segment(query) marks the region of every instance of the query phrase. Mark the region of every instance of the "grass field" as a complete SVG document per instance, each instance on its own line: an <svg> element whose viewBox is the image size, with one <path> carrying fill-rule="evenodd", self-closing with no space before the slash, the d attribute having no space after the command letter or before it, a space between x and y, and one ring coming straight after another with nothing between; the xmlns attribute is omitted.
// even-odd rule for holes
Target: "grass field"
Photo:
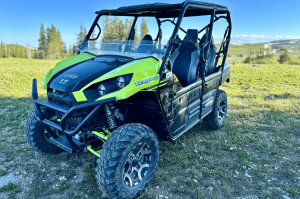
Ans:
<svg viewBox="0 0 300 199"><path fill-rule="evenodd" d="M186 133L175 142L160 142L161 150L159 164L154 178L146 190L139 198L222 198L300 198L300 66L294 65L260 65L256 67L242 63L242 58L228 58L231 63L232 75L231 82L220 88L226 91L229 103L228 116L224 127L215 131L208 130L200 123ZM70 199L89 198L102 198L102 194L97 187L95 177L96 156L90 153L70 154L65 152L55 156L43 156L30 149L26 142L23 134L26 121L33 108L30 96L32 78L38 78L39 96L45 97L45 93L42 89L43 76L58 61L18 59L0 59L0 178L11 174L15 177L15 182L0 189L0 198L66 198Z"/></svg>

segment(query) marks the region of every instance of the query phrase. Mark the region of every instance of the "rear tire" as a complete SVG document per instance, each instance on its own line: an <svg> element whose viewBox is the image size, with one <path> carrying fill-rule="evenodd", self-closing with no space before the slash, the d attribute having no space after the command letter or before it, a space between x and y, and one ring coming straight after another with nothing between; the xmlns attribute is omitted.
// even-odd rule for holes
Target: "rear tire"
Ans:
<svg viewBox="0 0 300 199"><path fill-rule="evenodd" d="M103 193L113 199L128 199L137 197L148 185L153 176L154 173L157 166L157 162L159 158L159 143L156 134L148 127L142 124L126 124L113 131L112 135L108 138L107 142L103 145L103 149L100 153L100 157L97 161L98 164L96 170L97 174L98 184Z"/></svg>
<svg viewBox="0 0 300 199"><path fill-rule="evenodd" d="M215 130L220 128L224 125L227 114L227 97L226 93L222 90L218 90L216 96L215 102L214 103L212 112L207 115L203 120L203 122L207 128Z"/></svg>
<svg viewBox="0 0 300 199"><path fill-rule="evenodd" d="M28 143L32 149L42 154L56 154L62 152L62 149L51 143L50 143L48 138L50 137L46 132L43 126L40 121L36 118L34 112L32 112L27 121L25 128L25 136L27 140ZM49 119L54 116L55 116L55 112L49 109L43 108L41 110L44 117L48 119Z"/></svg>

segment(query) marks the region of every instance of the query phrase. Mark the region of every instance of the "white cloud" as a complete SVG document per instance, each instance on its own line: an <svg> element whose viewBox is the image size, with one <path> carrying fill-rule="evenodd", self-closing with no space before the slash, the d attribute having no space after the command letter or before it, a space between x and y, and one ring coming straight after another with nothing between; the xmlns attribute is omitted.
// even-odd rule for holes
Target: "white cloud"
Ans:
<svg viewBox="0 0 300 199"><path fill-rule="evenodd" d="M276 35L270 36L265 35L247 34L240 34L238 35L232 35L231 38L231 43L257 43L268 42L276 40L293 39L300 39L300 35L293 35L295 36L290 35L284 36L280 35ZM223 35L216 35L214 37L216 41L221 41L223 37Z"/></svg>

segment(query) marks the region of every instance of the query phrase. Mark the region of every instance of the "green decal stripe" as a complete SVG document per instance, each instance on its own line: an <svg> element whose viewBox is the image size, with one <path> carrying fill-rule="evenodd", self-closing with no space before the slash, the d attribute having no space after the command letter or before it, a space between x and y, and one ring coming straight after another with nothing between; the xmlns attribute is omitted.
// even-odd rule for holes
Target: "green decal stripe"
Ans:
<svg viewBox="0 0 300 199"><path fill-rule="evenodd" d="M146 91L155 91L156 88L157 90L157 86L155 86L155 87L148 90L143 90ZM167 84L168 82L162 84L160 84L159 87L161 87Z"/></svg>
<svg viewBox="0 0 300 199"><path fill-rule="evenodd" d="M166 85L168 82L165 83L161 84L160 83L159 87Z"/></svg>
<svg viewBox="0 0 300 199"><path fill-rule="evenodd" d="M144 58L146 59L137 60L130 62L111 71L93 81L80 90L82 91L91 85L105 80L111 78L132 73L133 73L133 76L131 81L127 86L120 90L112 93L110 93L97 99L98 100L106 99L111 97L115 97L119 100L125 99L146 88L150 87L159 83L159 79L157 75L156 68L156 64L160 62L153 58ZM137 82L143 81L145 80L149 80L144 82L142 83L144 84L134 84Z"/></svg>
<svg viewBox="0 0 300 199"><path fill-rule="evenodd" d="M73 92L73 94L77 102L84 101L88 100L87 99L83 93L82 91L75 91L77 92Z"/></svg>
<svg viewBox="0 0 300 199"><path fill-rule="evenodd" d="M91 145L87 146L87 150L88 150L97 156L100 157L99 152L102 150L97 151L93 150L91 146L89 146Z"/></svg>
<svg viewBox="0 0 300 199"><path fill-rule="evenodd" d="M88 53L81 53L83 54L76 55L72 57L68 58L57 63L54 68L50 69L49 71L44 78L44 83L43 88L45 89L47 88L47 84L50 78L57 72L65 68L80 62L86 61L86 60L94 58L95 56Z"/></svg>
<svg viewBox="0 0 300 199"><path fill-rule="evenodd" d="M92 131L92 133L100 137L105 140L107 140L110 134L109 134L105 136L102 132Z"/></svg>

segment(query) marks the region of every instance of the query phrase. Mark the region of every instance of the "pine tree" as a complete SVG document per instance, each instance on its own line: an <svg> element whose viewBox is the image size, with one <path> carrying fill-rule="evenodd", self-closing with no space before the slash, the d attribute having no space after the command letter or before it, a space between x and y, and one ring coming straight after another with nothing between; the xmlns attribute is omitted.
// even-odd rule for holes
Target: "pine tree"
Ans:
<svg viewBox="0 0 300 199"><path fill-rule="evenodd" d="M140 33L140 39L141 39L146 35L147 35L149 31L148 32L148 28L145 19L144 21L144 17L141 24Z"/></svg>
<svg viewBox="0 0 300 199"><path fill-rule="evenodd" d="M2 53L1 57L3 58L7 57L7 51L6 44L5 43L1 41L1 49Z"/></svg>
<svg viewBox="0 0 300 199"><path fill-rule="evenodd" d="M127 40L128 36L131 29L132 23L133 25L133 20L128 20L127 18L124 22L117 17L116 16L112 19L111 19L107 16L105 16L103 24L103 34L102 39L103 41L114 40ZM135 36L135 40L139 40L139 38L136 34ZM134 28L136 31L136 26Z"/></svg>
<svg viewBox="0 0 300 199"><path fill-rule="evenodd" d="M73 44L73 45L72 49L74 54L76 54L77 53L76 48L77 50L76 45Z"/></svg>
<svg viewBox="0 0 300 199"><path fill-rule="evenodd" d="M49 59L61 59L64 55L65 54L64 43L62 42L60 32L52 25L51 24L51 28L47 28L46 35L47 35L46 42L47 40L46 58Z"/></svg>
<svg viewBox="0 0 300 199"><path fill-rule="evenodd" d="M287 50L285 50L283 54L280 55L278 62L282 64L290 61L291 59L290 55L289 55Z"/></svg>
<svg viewBox="0 0 300 199"><path fill-rule="evenodd" d="M47 45L47 41L45 33L45 30L43 24L41 24L40 33L40 38L38 39L39 45L37 55L38 58L43 59L46 57Z"/></svg>
<svg viewBox="0 0 300 199"><path fill-rule="evenodd" d="M35 58L36 54L35 56L36 53L36 50L35 49L31 49L31 57L34 58Z"/></svg>
<svg viewBox="0 0 300 199"><path fill-rule="evenodd" d="M12 52L11 45L6 45L7 47L7 53L6 57L12 57Z"/></svg>
<svg viewBox="0 0 300 199"><path fill-rule="evenodd" d="M74 52L72 48L71 43L70 45L68 55L70 57L74 55Z"/></svg>
<svg viewBox="0 0 300 199"><path fill-rule="evenodd" d="M0 58L4 57L3 56L3 51L2 53L3 44L1 39L0 48Z"/></svg>
<svg viewBox="0 0 300 199"><path fill-rule="evenodd" d="M27 59L31 59L32 56L31 51L30 45L27 43L25 50L25 56Z"/></svg>
<svg viewBox="0 0 300 199"><path fill-rule="evenodd" d="M86 28L82 25L80 26L80 30L79 34L76 34L76 43L74 51L77 53L78 52L80 47L81 47L81 45L83 42L87 34L87 32Z"/></svg>

